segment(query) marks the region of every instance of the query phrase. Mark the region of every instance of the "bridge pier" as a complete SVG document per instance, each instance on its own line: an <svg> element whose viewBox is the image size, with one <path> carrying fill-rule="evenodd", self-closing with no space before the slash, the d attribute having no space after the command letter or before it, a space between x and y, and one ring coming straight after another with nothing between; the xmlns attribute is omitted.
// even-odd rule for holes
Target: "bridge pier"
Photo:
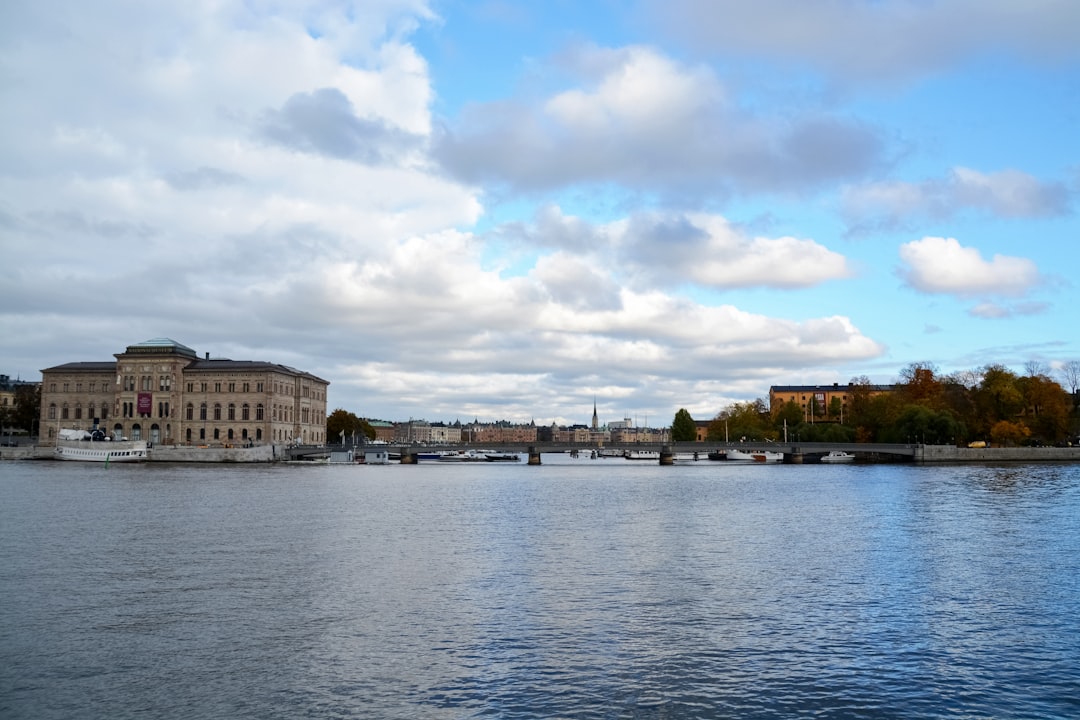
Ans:
<svg viewBox="0 0 1080 720"><path fill-rule="evenodd" d="M662 466L674 465L674 455L670 447L671 446L663 445L659 453L659 464Z"/></svg>
<svg viewBox="0 0 1080 720"><path fill-rule="evenodd" d="M527 465L541 465L541 455L539 451L533 446L528 446L528 458Z"/></svg>
<svg viewBox="0 0 1080 720"><path fill-rule="evenodd" d="M784 453L784 464L804 464L804 457L803 453L799 452L793 452L789 453Z"/></svg>
<svg viewBox="0 0 1080 720"><path fill-rule="evenodd" d="M400 464L407 465L413 465L418 464L418 457L416 453L407 449L403 448L400 453Z"/></svg>

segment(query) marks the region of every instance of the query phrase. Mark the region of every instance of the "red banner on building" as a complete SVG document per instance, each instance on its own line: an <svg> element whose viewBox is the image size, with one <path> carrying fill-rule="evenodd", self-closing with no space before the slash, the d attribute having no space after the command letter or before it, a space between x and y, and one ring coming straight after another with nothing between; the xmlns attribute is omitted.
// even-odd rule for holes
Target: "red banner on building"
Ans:
<svg viewBox="0 0 1080 720"><path fill-rule="evenodd" d="M137 396L137 414L142 415L148 415L152 414L152 393L146 393L140 392Z"/></svg>

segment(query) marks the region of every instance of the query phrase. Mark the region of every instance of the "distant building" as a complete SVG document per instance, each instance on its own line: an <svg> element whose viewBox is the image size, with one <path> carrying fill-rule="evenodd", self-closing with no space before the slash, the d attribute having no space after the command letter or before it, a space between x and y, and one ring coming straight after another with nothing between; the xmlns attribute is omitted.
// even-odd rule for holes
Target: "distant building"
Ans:
<svg viewBox="0 0 1080 720"><path fill-rule="evenodd" d="M195 351L170 339L160 338L133 345L115 356L115 361L69 363L42 370L41 444L54 443L60 428L86 429L96 424L109 434L165 444L323 443L326 439L326 410L328 381L284 365L260 361L238 361L197 356Z"/></svg>
<svg viewBox="0 0 1080 720"><path fill-rule="evenodd" d="M880 385L858 386L849 383L844 385L835 382L831 385L803 385L771 386L769 392L769 410L775 415L788 401L798 403L808 419L811 415L812 409L816 407L817 417L827 416L835 398L839 400L840 416L848 412L848 404L855 389L867 388L870 396L894 392L896 385Z"/></svg>

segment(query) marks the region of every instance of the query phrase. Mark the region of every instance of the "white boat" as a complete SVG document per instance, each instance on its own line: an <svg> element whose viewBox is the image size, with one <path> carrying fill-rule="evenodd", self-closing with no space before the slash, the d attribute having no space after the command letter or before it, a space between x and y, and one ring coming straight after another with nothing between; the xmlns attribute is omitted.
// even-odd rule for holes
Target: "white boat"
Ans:
<svg viewBox="0 0 1080 720"><path fill-rule="evenodd" d="M855 461L855 455L842 451L836 451L834 450L822 456L819 462L826 463L849 463Z"/></svg>
<svg viewBox="0 0 1080 720"><path fill-rule="evenodd" d="M625 457L629 460L654 460L659 461L660 453L657 451L632 450L626 452Z"/></svg>
<svg viewBox="0 0 1080 720"><path fill-rule="evenodd" d="M149 459L149 450L146 441L76 440L58 440L54 453L55 459L96 462L142 462Z"/></svg>
<svg viewBox="0 0 1080 720"><path fill-rule="evenodd" d="M437 462L447 463L474 462L484 461L486 458L472 450L465 451L452 451L444 453L437 458Z"/></svg>
<svg viewBox="0 0 1080 720"><path fill-rule="evenodd" d="M782 452L766 451L757 451L727 450L726 455L729 462L731 461L745 463L782 463L784 457Z"/></svg>

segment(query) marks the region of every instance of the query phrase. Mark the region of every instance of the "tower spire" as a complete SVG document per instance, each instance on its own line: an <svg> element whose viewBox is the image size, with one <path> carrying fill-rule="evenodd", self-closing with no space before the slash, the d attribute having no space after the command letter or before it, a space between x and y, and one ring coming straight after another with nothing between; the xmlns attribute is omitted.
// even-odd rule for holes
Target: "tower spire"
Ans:
<svg viewBox="0 0 1080 720"><path fill-rule="evenodd" d="M594 397L594 409L592 419L592 429L598 431L599 427L597 410L595 394Z"/></svg>

